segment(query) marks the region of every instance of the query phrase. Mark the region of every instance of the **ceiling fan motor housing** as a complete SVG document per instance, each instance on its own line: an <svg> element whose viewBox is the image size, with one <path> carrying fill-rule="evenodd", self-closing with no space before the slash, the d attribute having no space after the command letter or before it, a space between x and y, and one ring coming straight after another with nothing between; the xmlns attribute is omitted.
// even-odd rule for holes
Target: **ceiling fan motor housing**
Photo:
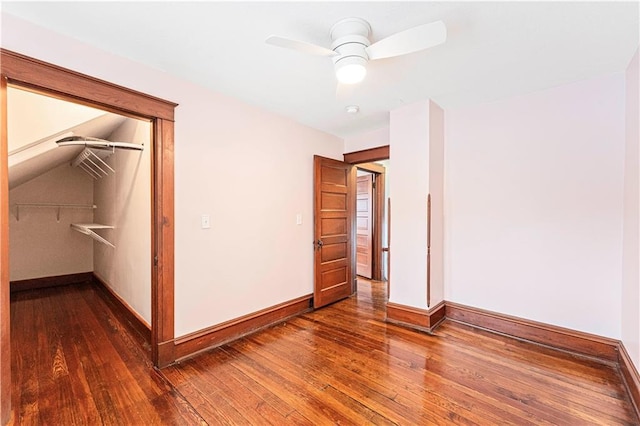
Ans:
<svg viewBox="0 0 640 426"><path fill-rule="evenodd" d="M368 22L360 18L346 18L334 24L330 31L332 42L331 49L339 54L332 59L335 65L342 61L365 64L369 59L365 49L371 44L369 38L371 31L371 27Z"/></svg>

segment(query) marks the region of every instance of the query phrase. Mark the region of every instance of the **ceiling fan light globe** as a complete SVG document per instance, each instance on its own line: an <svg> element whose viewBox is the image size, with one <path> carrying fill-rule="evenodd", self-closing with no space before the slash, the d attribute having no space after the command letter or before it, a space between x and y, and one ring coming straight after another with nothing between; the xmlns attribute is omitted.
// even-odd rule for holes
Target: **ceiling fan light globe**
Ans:
<svg viewBox="0 0 640 426"><path fill-rule="evenodd" d="M366 74L366 68L363 64L359 63L348 63L344 64L336 64L336 77L339 82L343 84L356 84L360 82L365 78Z"/></svg>

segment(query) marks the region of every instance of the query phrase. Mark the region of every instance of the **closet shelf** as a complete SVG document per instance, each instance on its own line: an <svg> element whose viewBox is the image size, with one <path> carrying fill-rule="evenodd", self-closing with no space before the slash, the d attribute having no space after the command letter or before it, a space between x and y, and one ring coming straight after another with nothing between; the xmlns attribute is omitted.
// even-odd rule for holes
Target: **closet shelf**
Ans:
<svg viewBox="0 0 640 426"><path fill-rule="evenodd" d="M33 208L52 208L57 209L57 221L60 222L60 209L95 209L98 207L92 204L67 204L45 203L15 203L16 210L15 215L17 221L21 220L20 219L20 209L24 207Z"/></svg>
<svg viewBox="0 0 640 426"><path fill-rule="evenodd" d="M94 230L103 229L114 229L114 226L98 224L92 223L87 224L70 224L71 228L79 232L89 236L101 243L109 246L115 249L115 246L110 242L95 232Z"/></svg>

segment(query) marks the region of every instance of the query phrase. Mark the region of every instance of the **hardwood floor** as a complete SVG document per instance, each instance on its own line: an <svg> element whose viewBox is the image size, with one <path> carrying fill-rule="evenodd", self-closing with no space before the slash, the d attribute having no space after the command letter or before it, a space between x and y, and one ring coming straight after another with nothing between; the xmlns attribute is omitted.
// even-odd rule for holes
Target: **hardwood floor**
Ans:
<svg viewBox="0 0 640 426"><path fill-rule="evenodd" d="M120 322L103 298L94 283L18 292L11 295L12 378L12 425L97 425L206 424L203 420L151 364L148 344L144 344L142 338Z"/></svg>
<svg viewBox="0 0 640 426"><path fill-rule="evenodd" d="M291 424L468 424L639 425L616 366L584 358L447 321L431 335L384 323L385 283L360 280L358 296L289 320L282 324L209 351L165 369L159 374L149 363L148 347L115 317L93 287L88 285L16 293L12 297L13 400L15 424Z"/></svg>

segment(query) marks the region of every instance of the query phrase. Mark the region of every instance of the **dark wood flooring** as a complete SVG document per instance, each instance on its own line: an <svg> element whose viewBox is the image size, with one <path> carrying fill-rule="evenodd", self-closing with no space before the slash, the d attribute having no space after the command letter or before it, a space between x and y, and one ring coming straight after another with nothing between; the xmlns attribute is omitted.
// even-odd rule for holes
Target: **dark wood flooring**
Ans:
<svg viewBox="0 0 640 426"><path fill-rule="evenodd" d="M150 349L143 339L116 318L113 311L101 296L96 284L83 284L17 292L11 295L12 391L12 425L99 425L206 424L187 402L150 363Z"/></svg>
<svg viewBox="0 0 640 426"><path fill-rule="evenodd" d="M75 424L274 424L468 424L639 425L616 366L580 357L447 321L431 335L384 323L385 283L360 281L358 296L292 319L287 322L204 353L158 372L150 366L148 349L137 335L121 324L93 286L85 285L21 292L11 295L14 424L70 425Z"/></svg>

